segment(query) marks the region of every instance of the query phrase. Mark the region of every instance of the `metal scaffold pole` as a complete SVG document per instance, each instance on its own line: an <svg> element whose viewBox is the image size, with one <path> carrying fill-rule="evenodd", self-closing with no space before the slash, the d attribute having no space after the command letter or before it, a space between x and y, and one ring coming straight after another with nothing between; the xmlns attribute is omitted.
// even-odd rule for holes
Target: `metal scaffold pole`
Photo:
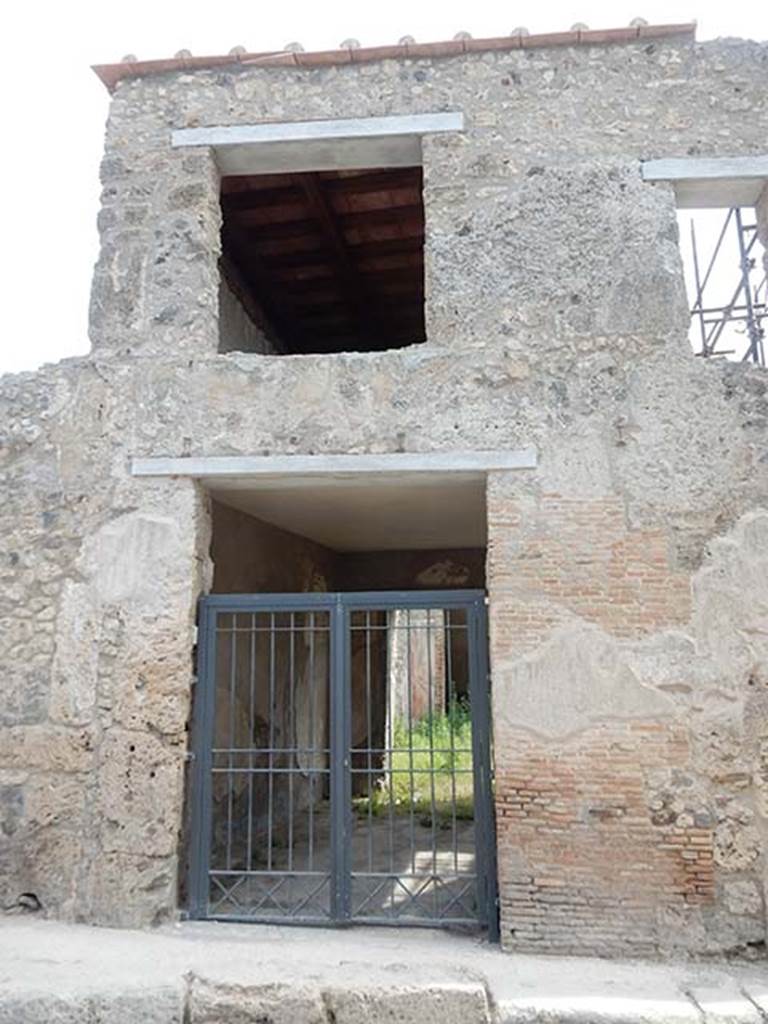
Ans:
<svg viewBox="0 0 768 1024"><path fill-rule="evenodd" d="M701 272L701 249L692 219L691 224L691 243L696 296L690 314L698 321L700 346L696 354L707 358L728 356L765 367L765 325L768 318L768 277L756 256L758 239L756 224L745 223L744 212L741 208L735 207L728 210L703 276ZM729 301L723 304L707 301L717 285L722 285L723 278L730 280L735 278ZM726 239L732 239L735 233L739 262L732 261L726 250ZM746 344L743 352L734 346L734 334L745 336ZM727 328L734 328L729 334Z"/></svg>

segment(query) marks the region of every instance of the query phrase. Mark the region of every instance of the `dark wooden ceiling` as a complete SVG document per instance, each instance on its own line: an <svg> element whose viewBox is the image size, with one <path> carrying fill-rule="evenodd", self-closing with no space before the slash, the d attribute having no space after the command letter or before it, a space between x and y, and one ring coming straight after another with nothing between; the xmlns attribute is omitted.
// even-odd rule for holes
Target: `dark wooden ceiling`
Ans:
<svg viewBox="0 0 768 1024"><path fill-rule="evenodd" d="M368 351L399 347L424 340L424 320L422 171L420 167L379 170L339 171L226 177L222 180L223 255L235 268L251 302L283 350L290 352Z"/></svg>

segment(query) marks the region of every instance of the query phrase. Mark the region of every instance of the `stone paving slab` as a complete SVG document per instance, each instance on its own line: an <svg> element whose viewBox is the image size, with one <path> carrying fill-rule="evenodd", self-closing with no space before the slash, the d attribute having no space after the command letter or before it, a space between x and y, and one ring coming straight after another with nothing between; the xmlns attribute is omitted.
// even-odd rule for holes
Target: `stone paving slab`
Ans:
<svg viewBox="0 0 768 1024"><path fill-rule="evenodd" d="M62 924L26 916L0 920L0 1024L255 1024L377 1024L380 1020L405 1024L535 1024L757 1024L768 1021L768 961L741 964L701 962L656 963L508 955L472 937L429 931L361 928L341 930L188 923L147 931L114 930Z"/></svg>

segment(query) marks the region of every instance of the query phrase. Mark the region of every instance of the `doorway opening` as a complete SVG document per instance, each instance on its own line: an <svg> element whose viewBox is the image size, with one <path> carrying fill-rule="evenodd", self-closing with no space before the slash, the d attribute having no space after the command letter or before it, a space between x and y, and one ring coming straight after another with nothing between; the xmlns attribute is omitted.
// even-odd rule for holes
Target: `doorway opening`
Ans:
<svg viewBox="0 0 768 1024"><path fill-rule="evenodd" d="M331 497L314 494L310 502L313 538L295 533L243 511L280 507L283 519L298 525L308 498L278 501L274 496L235 496L239 509L218 500L213 505L214 594L203 600L200 635L200 674L194 721L193 860L189 901L194 916L228 920L484 927L495 936L496 921L488 678L484 593L484 526L474 533L459 522L476 491L483 514L482 487L454 487L451 522L435 517L440 540L469 540L466 547L365 549L384 540L372 516L365 529L340 529L356 517L347 495L335 519L322 513ZM409 497L412 513L435 496L427 489ZM411 532L404 523L389 527L390 544Z"/></svg>

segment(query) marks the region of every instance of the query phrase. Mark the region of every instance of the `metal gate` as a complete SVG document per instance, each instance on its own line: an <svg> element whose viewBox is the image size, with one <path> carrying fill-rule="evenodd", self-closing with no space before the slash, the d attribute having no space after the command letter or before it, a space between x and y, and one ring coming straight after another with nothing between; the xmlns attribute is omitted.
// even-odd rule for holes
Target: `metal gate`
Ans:
<svg viewBox="0 0 768 1024"><path fill-rule="evenodd" d="M497 921L485 601L481 591L442 591L273 595L214 595L201 600L198 670L192 737L192 786L190 874L190 916L235 921L481 926L496 938Z"/></svg>

